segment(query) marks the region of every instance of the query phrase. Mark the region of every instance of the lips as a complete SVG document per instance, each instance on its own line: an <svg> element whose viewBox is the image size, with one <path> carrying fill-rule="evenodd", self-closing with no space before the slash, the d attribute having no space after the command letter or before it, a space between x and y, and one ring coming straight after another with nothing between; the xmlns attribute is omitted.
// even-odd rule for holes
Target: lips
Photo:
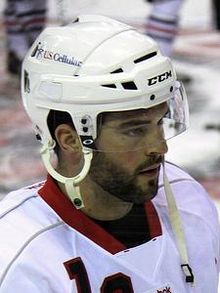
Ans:
<svg viewBox="0 0 220 293"><path fill-rule="evenodd" d="M149 167L145 169L144 169L139 172L140 175L153 176L157 175L159 171L160 167L160 165L154 165Z"/></svg>

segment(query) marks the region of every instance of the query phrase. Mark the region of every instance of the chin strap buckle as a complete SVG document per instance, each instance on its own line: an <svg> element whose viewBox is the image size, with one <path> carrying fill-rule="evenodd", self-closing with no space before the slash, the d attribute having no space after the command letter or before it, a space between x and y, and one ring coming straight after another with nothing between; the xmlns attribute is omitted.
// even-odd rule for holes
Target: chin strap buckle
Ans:
<svg viewBox="0 0 220 293"><path fill-rule="evenodd" d="M184 273L186 277L186 283L194 283L194 277L191 267L190 268L189 264L182 264L181 266Z"/></svg>

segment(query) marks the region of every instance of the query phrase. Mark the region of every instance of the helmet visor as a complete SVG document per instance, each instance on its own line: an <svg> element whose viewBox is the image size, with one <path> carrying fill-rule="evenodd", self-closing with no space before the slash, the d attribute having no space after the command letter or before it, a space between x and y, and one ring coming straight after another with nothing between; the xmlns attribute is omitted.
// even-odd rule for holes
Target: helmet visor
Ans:
<svg viewBox="0 0 220 293"><path fill-rule="evenodd" d="M188 104L184 88L179 82L170 99L160 104L150 108L144 107L135 110L112 112L105 112L100 114L97 125L98 125L97 137L94 142L91 138L86 138L82 140L84 147L91 148L95 151L108 152L115 152L134 151L143 148L151 147L163 143L167 140L185 131L189 124Z"/></svg>

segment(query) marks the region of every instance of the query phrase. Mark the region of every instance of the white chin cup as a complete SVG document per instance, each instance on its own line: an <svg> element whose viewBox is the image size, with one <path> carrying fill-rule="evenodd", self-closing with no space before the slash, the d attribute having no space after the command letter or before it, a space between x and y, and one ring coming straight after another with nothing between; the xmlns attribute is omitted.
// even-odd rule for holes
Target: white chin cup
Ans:
<svg viewBox="0 0 220 293"><path fill-rule="evenodd" d="M80 173L77 175L73 177L67 177L63 176L56 171L52 165L50 161L50 151L54 149L55 145L55 141L53 140L54 141L49 141L43 145L40 151L41 156L45 167L48 173L56 180L65 185L65 188L68 196L74 205L77 209L84 207L84 205L80 192L79 184L86 176L87 175L90 168L91 162L93 155L92 150L87 150L83 149L84 159L84 165Z"/></svg>

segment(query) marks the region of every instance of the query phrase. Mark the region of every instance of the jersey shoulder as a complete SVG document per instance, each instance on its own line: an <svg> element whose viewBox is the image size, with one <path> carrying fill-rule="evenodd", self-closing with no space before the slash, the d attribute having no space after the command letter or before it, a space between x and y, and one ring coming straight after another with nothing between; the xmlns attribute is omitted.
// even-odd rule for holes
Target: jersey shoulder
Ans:
<svg viewBox="0 0 220 293"><path fill-rule="evenodd" d="M20 206L26 201L37 196L37 191L43 184L43 182L39 182L39 183L25 187L19 189L14 191L12 191L3 197L3 198L0 202L0 219L2 218L13 210Z"/></svg>
<svg viewBox="0 0 220 293"><path fill-rule="evenodd" d="M57 215L53 211L41 198L38 194L38 190L44 184L42 182L11 192L5 196L0 203L0 274L5 271L7 267L16 257L23 248L35 239L36 235L39 235L49 227L61 221Z"/></svg>
<svg viewBox="0 0 220 293"><path fill-rule="evenodd" d="M208 206L213 206L213 202L212 202L211 198L203 186L195 179L189 174L177 165L167 162L166 162L165 166L165 170L170 184L172 189L179 208L193 208L188 204L195 202L197 207L202 205L206 206L208 203ZM163 171L161 171L160 176L159 183L159 187L158 200L162 202L166 202L163 179Z"/></svg>
<svg viewBox="0 0 220 293"><path fill-rule="evenodd" d="M204 223L206 223L214 233L219 230L219 226L218 215L216 207L212 199L208 193L202 185L189 174L183 170L179 167L171 163L166 163L165 167L168 179L175 198L178 209L180 212L186 215L198 218ZM162 176L162 171L160 177L160 182L158 194L154 200L155 204L159 207L167 206L167 202L165 193L164 188Z"/></svg>
<svg viewBox="0 0 220 293"><path fill-rule="evenodd" d="M188 173L180 167L170 162L166 162L165 165L165 169L170 182L171 183L175 182L176 180L179 181L183 180L184 181L188 180L191 181L195 181L195 179Z"/></svg>

